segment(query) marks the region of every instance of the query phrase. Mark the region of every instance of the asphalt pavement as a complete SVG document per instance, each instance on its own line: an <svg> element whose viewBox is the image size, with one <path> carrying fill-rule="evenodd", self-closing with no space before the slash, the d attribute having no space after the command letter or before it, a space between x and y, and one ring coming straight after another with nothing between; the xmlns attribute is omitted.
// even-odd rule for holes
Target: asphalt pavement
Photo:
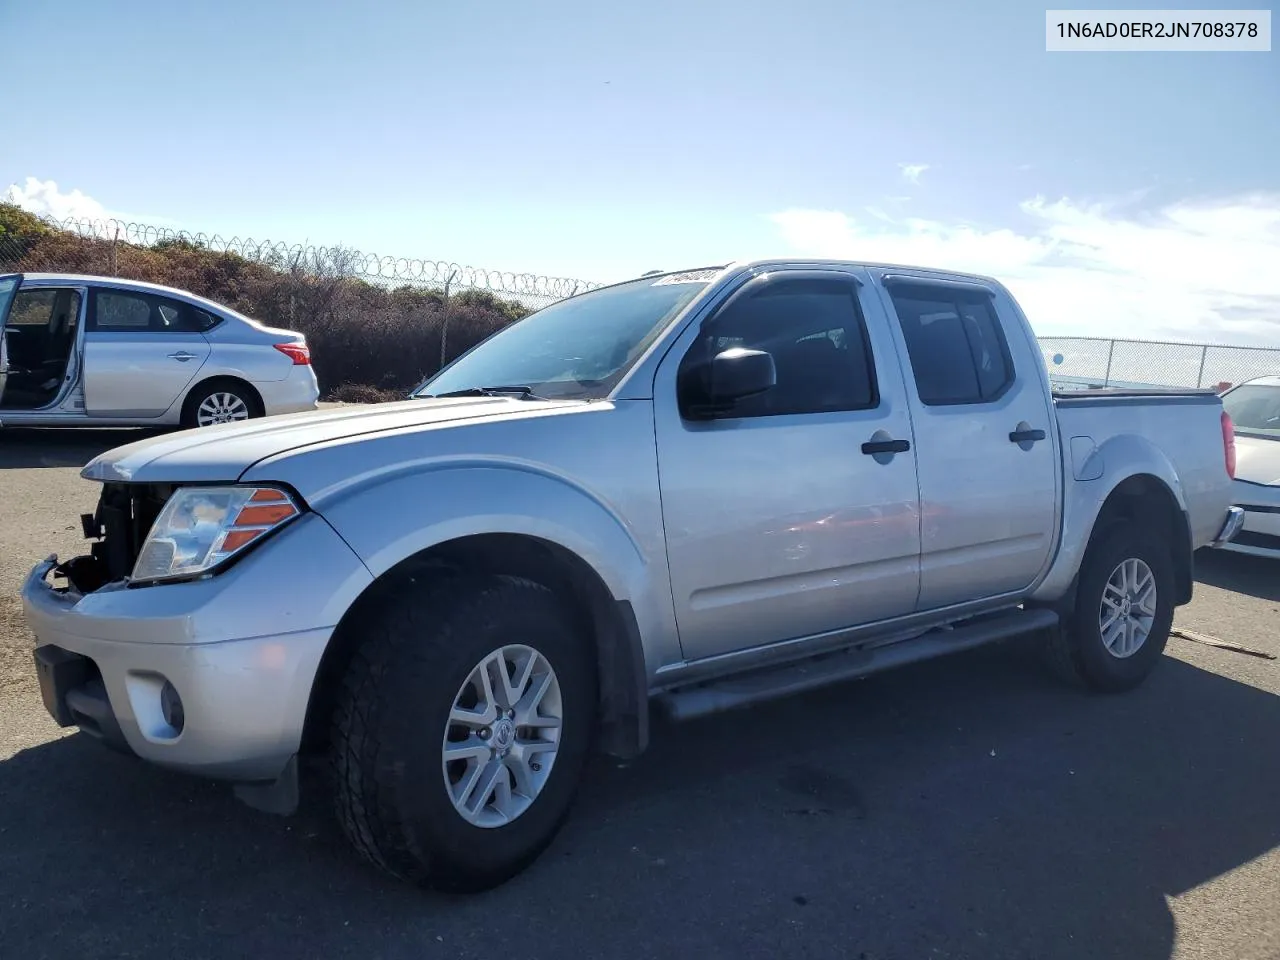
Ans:
<svg viewBox="0 0 1280 960"><path fill-rule="evenodd" d="M1020 958L1226 958L1256 960L1280 956L1280 662L1176 639L1148 683L1128 696L1094 696L1064 688L1018 643L910 667L765 707L655 731L652 750L631 765L600 759L589 771L578 807L561 837L532 869L491 894L459 899L424 893L385 879L350 855L318 796L295 818L276 818L238 805L226 787L146 767L56 727L41 708L16 592L31 563L50 552L79 549L78 514L92 508L96 487L77 476L87 457L135 437L127 431L0 433L0 956L19 958L511 958L843 958ZM1179 612L1176 625L1280 656L1280 565L1216 554L1200 559L1195 601Z"/></svg>

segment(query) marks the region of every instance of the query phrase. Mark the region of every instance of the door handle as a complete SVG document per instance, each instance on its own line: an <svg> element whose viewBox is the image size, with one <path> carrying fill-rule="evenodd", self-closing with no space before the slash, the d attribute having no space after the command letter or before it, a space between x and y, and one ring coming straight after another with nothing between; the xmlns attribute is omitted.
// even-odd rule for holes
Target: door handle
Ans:
<svg viewBox="0 0 1280 960"><path fill-rule="evenodd" d="M1045 439L1046 435L1044 430L1040 429L1024 429L1012 431L1009 435L1009 441L1015 443L1031 443Z"/></svg>
<svg viewBox="0 0 1280 960"><path fill-rule="evenodd" d="M168 357L183 362L196 358L196 355L184 351L173 353L168 355Z"/></svg>
<svg viewBox="0 0 1280 960"><path fill-rule="evenodd" d="M869 441L861 444L861 449L864 454L871 455L889 453L903 453L910 450L910 443L906 440L891 440Z"/></svg>

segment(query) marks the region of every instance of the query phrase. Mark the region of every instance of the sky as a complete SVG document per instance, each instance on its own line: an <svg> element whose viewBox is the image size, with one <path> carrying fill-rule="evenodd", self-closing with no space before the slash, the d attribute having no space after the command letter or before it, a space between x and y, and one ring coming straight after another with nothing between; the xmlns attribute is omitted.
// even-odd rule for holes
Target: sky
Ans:
<svg viewBox="0 0 1280 960"><path fill-rule="evenodd" d="M1010 0L857 4L844 0L647 2L437 3L228 0L218 4L0 0L0 36L5 37L5 103L24 105L0 133L0 189L28 209L59 216L111 217L232 236L354 247L368 253L607 282L644 273L767 256L836 257L978 271L1006 282L1041 335L1108 335L1280 346L1280 44L1263 53L1047 53L1044 6Z"/></svg>

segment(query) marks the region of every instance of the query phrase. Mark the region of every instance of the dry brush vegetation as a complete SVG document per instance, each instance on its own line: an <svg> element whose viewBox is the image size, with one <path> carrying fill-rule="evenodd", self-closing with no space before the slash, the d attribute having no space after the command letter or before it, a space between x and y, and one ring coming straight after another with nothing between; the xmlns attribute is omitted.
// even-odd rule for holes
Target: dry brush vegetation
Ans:
<svg viewBox="0 0 1280 960"><path fill-rule="evenodd" d="M446 362L503 326L529 313L525 305L483 291L466 290L450 293L421 286L385 287L354 277L351 252L337 248L252 259L187 239L160 239L144 245L97 238L58 228L10 204L0 204L0 272L70 272L120 277L168 285L204 296L265 324L299 331L307 337L323 396L361 403L396 398L440 367L442 334L447 322Z"/></svg>

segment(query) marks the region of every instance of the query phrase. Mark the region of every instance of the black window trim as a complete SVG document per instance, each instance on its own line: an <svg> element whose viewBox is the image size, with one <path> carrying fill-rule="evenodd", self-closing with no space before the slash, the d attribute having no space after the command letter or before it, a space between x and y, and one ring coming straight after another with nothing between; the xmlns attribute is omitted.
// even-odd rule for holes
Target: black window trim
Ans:
<svg viewBox="0 0 1280 960"><path fill-rule="evenodd" d="M783 417L810 417L844 413L864 412L879 409L883 403L879 388L877 363L872 347L869 328L859 297L859 290L866 284L853 274L833 269L784 269L768 269L750 277L711 308L710 312L697 323L695 339L685 351L677 367L677 372L698 343L711 332L711 328L719 318L741 299L754 296L761 290L780 283L813 280L846 284L852 301L854 318L862 342L870 384L870 404L836 410L818 410L802 412L753 414L738 416L731 411L704 419L688 417L682 400L677 394L677 407L681 420L688 423L733 421L774 420ZM679 378L677 374L677 390L679 390Z"/></svg>
<svg viewBox="0 0 1280 960"><path fill-rule="evenodd" d="M882 278L882 283L888 288L936 289L942 299L958 305L966 301L983 303L991 311L998 344L1008 375L1004 385L991 396L977 399L927 400L920 394L919 382L916 377L896 301L890 291L890 300L907 355L906 359L912 371L912 381L921 404L930 407L983 406L1000 402L1017 383L1017 373L999 312L996 308L996 294L990 287L979 283L949 279L915 277L907 275L890 275ZM966 327L962 324L971 359L975 364L976 376L976 359L972 353L974 345Z"/></svg>
<svg viewBox="0 0 1280 960"><path fill-rule="evenodd" d="M109 284L90 284L87 289L88 294L85 318L85 333L142 333L155 334L176 333L205 335L224 324L225 317L187 299L163 292ZM132 328L114 327L100 330L97 320L97 298L100 293L116 294L141 298L152 304L153 312L157 303L167 302L177 304L187 311L197 311L209 317L214 322L204 329L194 330L164 331L151 326Z"/></svg>
<svg viewBox="0 0 1280 960"><path fill-rule="evenodd" d="M989 285L975 281L949 278L889 273L881 276L881 282L885 287L904 286L930 286L951 291L967 293L986 298L995 299L996 293Z"/></svg>

